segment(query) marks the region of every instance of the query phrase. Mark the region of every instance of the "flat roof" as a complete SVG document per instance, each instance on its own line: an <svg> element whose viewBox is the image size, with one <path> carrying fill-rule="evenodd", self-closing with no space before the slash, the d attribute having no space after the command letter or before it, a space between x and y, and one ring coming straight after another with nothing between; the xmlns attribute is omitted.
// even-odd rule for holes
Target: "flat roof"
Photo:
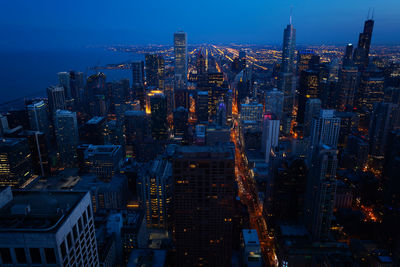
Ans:
<svg viewBox="0 0 400 267"><path fill-rule="evenodd" d="M100 122L105 118L103 117L96 116L92 118L88 121L87 122L86 124L96 124Z"/></svg>
<svg viewBox="0 0 400 267"><path fill-rule="evenodd" d="M245 244L260 245L257 230L255 229L243 229L242 232Z"/></svg>
<svg viewBox="0 0 400 267"><path fill-rule="evenodd" d="M0 209L0 232L55 232L62 223L74 209L76 206L87 193L88 192L66 191L42 191L12 190L13 199ZM15 208L19 210L19 212L15 212Z"/></svg>

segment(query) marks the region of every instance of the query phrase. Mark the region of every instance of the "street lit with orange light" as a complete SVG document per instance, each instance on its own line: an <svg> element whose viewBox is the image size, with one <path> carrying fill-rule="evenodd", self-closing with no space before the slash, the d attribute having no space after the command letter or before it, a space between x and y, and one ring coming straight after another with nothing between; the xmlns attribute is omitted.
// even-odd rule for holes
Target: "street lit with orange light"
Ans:
<svg viewBox="0 0 400 267"><path fill-rule="evenodd" d="M250 174L250 172L240 139L240 133L238 124L237 115L234 115L233 122L233 126L231 132L231 139L235 146L235 165L236 163L235 172L236 179L238 186L238 194L243 204L247 206L250 218L250 227L257 230L265 266L278 266L274 245L274 239L268 235L268 230L266 222L262 214L262 206L259 202L255 181ZM236 103L233 103L233 110L237 110Z"/></svg>

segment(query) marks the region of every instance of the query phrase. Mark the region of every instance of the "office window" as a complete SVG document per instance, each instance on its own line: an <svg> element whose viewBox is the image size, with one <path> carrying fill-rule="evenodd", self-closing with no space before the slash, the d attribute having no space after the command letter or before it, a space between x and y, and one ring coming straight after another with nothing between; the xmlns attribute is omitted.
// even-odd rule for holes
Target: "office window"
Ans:
<svg viewBox="0 0 400 267"><path fill-rule="evenodd" d="M75 242L78 238L77 225L74 225L73 228L73 235Z"/></svg>
<svg viewBox="0 0 400 267"><path fill-rule="evenodd" d="M3 263L6 264L12 263L11 253L9 248L0 248L0 253Z"/></svg>
<svg viewBox="0 0 400 267"><path fill-rule="evenodd" d="M55 264L56 262L56 257L55 252L53 248L45 248L44 251L45 251L45 255L47 264ZM64 246L66 245L63 242Z"/></svg>
<svg viewBox="0 0 400 267"><path fill-rule="evenodd" d="M26 259L25 249L23 248L15 248L15 252L17 261L19 263L27 263L27 257Z"/></svg>
<svg viewBox="0 0 400 267"><path fill-rule="evenodd" d="M42 263L41 259L40 250L39 248L29 248L30 254L31 259L32 263Z"/></svg>

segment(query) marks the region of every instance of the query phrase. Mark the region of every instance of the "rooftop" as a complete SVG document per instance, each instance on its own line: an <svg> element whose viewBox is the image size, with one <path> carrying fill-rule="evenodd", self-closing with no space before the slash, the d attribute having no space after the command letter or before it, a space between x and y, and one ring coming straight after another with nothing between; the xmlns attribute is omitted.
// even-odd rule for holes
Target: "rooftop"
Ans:
<svg viewBox="0 0 400 267"><path fill-rule="evenodd" d="M11 191L7 192L8 189L3 189L0 194L3 196L6 193L8 202L0 209L0 232L51 232L56 230L68 216L68 215L87 193L85 192L59 191L33 191L13 190L10 196Z"/></svg>
<svg viewBox="0 0 400 267"><path fill-rule="evenodd" d="M257 231L258 230L252 229L243 229L242 231L244 242L245 244L260 245L258 236Z"/></svg>
<svg viewBox="0 0 400 267"><path fill-rule="evenodd" d="M22 138L3 138L1 139L0 140L0 148L5 148L14 146L19 143L24 141L24 139Z"/></svg>
<svg viewBox="0 0 400 267"><path fill-rule="evenodd" d="M92 118L88 121L87 122L86 124L97 124L103 120L105 118L103 117L96 116Z"/></svg>

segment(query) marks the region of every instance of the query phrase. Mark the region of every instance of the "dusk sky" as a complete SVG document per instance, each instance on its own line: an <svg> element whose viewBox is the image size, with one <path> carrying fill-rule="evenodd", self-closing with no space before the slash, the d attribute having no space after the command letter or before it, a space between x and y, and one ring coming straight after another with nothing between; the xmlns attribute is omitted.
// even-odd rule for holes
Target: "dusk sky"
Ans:
<svg viewBox="0 0 400 267"><path fill-rule="evenodd" d="M30 0L1 0L0 5L0 48L31 49L65 48L80 47L90 45L121 44L171 44L173 31L182 30L187 31L189 43L211 42L216 43L236 43L281 44L283 29L289 20L290 6L293 6L293 22L297 31L297 44L340 44L357 41L370 7L375 9L375 25L372 43L379 44L400 44L400 0L340 0L332 1L310 0L300 0L296 1L280 0L217 1L213 0L192 1L176 0L169 1L107 0L88 1Z"/></svg>

